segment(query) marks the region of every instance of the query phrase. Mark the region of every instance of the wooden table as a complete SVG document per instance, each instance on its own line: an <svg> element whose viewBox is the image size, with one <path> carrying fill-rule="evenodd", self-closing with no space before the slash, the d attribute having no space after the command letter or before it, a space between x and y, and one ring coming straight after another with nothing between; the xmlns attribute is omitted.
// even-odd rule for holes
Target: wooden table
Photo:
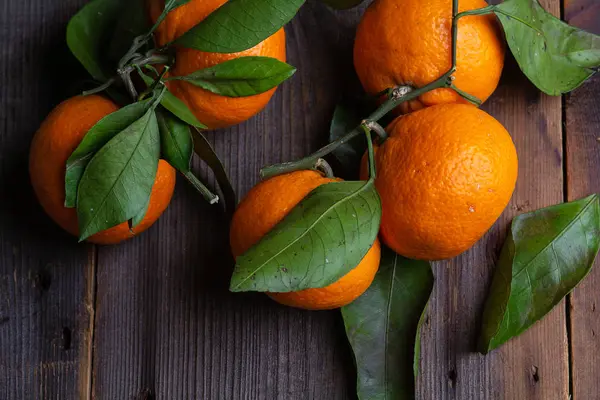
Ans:
<svg viewBox="0 0 600 400"><path fill-rule="evenodd" d="M27 161L29 143L40 122L55 105L78 90L73 81L86 75L69 54L64 41L66 22L86 0L1 1L0 12L0 400L51 399L226 399L351 399L355 397L353 359L338 312L306 312L280 306L259 294L228 294L227 285L231 270L226 222L181 180L170 208L149 233L114 248L82 245L59 229L41 212L28 182ZM520 157L520 175L515 194L503 217L475 248L458 258L435 264L436 285L423 329L421 373L418 379L418 398L428 400L509 400L600 399L600 322L595 307L600 304L600 264L569 297L529 331L486 357L474 352L484 299L510 218L520 213L600 191L600 75L565 98L543 96L520 73L510 57L499 90L483 107L502 122L513 135ZM262 165L302 157L326 142L329 121L336 101L359 90L351 63L353 36L362 9L337 12L311 0L287 28L288 60L300 70L293 79L281 87L266 110L243 125L208 134L222 158L240 196L258 180L257 171ZM562 13L559 0L543 0L544 6L575 24L600 34L600 0L566 0Z"/></svg>

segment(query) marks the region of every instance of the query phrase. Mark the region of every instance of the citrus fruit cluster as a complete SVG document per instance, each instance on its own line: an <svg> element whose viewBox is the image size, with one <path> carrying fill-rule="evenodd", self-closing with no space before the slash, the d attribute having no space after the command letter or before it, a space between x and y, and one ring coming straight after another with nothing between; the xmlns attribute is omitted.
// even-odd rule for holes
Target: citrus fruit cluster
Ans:
<svg viewBox="0 0 600 400"><path fill-rule="evenodd" d="M82 141L88 131L101 120L119 109L113 101L101 95L76 96L65 101L55 108L41 125L32 142L30 153L30 176L35 193L47 214L59 225L71 234L80 236L76 209L65 207L65 166L69 157ZM223 128L243 122L263 109L274 93L275 88L251 96L230 97L214 93L184 80L172 80L165 83L169 90L208 128ZM286 61L285 31L281 29L274 34L250 49L236 53L216 53L175 46L175 65L165 76L182 76L232 60L249 56L264 56ZM142 221L133 228L126 222L91 236L86 241L98 244L115 244L132 237L146 230L156 221L169 205L174 189L176 177L175 169L164 160L160 160L147 211ZM153 36L157 46L164 47L201 22L227 1L225 0L191 0L170 12L158 26ZM146 3L148 18L152 23L158 21L165 8L165 0L151 0Z"/></svg>
<svg viewBox="0 0 600 400"><path fill-rule="evenodd" d="M397 117L386 129L389 138L375 148L376 179L375 185L381 198L382 214L380 232L381 241L399 254L412 259L437 260L454 257L472 247L495 222L509 202L515 187L518 169L517 155L512 139L504 127L490 115L471 104L453 88L440 88L425 93L414 100L402 103L399 110L408 114ZM376 95L402 85L411 90L427 85L450 69L452 60L452 3L446 0L421 1L413 0L403 1L401 6L395 0L376 0L367 10L358 28L354 50L354 65L364 88L369 94ZM257 242L315 187L329 181L314 171L300 171L274 177L260 183L248 193L235 214L231 229L231 245L235 256L241 255ZM463 17L458 24L456 69L451 81L460 90L485 101L497 87L503 67L505 50L499 27L494 17L487 15ZM309 309L334 308L349 304L368 288L379 265L380 246L377 240L361 262L345 276L330 286L286 293L269 293L270 297L281 303ZM484 0L463 0L459 2L461 11L486 7ZM360 179L369 179L368 157L365 153Z"/></svg>
<svg viewBox="0 0 600 400"><path fill-rule="evenodd" d="M518 176L518 157L513 141L503 125L478 107L496 90L503 69L506 47L499 21L506 30L519 29L532 42L525 53L515 42L517 35L507 35L508 44L525 75L547 94L561 94L573 89L596 71L594 53L583 50L596 43L593 35L572 28L548 14L539 4L510 0L489 7L484 0L375 0L366 10L357 30L354 51L354 67L367 94L378 102L378 108L349 133L305 159L264 169L278 172L252 189L236 210L231 227L231 248L238 261L242 258L246 269L235 287L241 290L258 290L257 271L263 267L284 284L270 286L264 278L260 286L277 302L301 308L326 309L341 307L353 301L369 287L378 269L383 244L399 255L418 260L437 260L455 257L472 247L492 226L510 201ZM264 108L279 84L296 72L286 63L284 24L297 12L304 0L291 0L276 3L216 0L146 0L144 12L154 27L138 36L118 63L117 74L92 92L110 89L120 79L134 101L122 108L102 95L90 94L66 100L50 114L33 139L30 157L30 173L34 190L46 212L67 231L93 243L113 244L136 235L151 226L169 205L175 184L175 170L179 170L211 203L219 200L190 171L193 144L189 126L199 129L227 127L245 121ZM79 194L70 179L82 177L70 172L71 159L86 142L88 133L98 136L115 134L121 119L136 110L143 110L150 133L136 132L153 162L138 170L153 178L137 194L137 203L123 212L116 203L128 202L129 192L111 193L113 206L98 219L92 206L79 213ZM315 162L364 132L369 146L360 167L365 186L337 179L322 162L320 172L314 170ZM301 234L286 245L280 237L275 250L266 245L283 228L299 232L289 221L303 218L302 209L309 198L315 206L331 205L304 229L324 229L316 235L340 236L308 254ZM81 27L72 37L71 49L96 80L102 75L100 66L90 61L91 50L75 51L88 27L76 16L72 25ZM286 275L294 265L275 265L276 257L286 252L286 260L298 260L292 244L304 253L305 270ZM98 144L75 161L82 172L104 149ZM103 178L97 162L94 176L86 181L86 201L98 188L92 180ZM541 28L557 37L556 43L540 43L536 38ZM92 2L86 19L106 18ZM98 224L80 233L81 222L89 218L102 221ZM396 117L385 130L377 123L390 112ZM135 182L136 168L131 168L129 181L115 181L111 188ZM249 252L267 260L254 271ZM534 64L527 57L540 51L549 56ZM328 245L338 251L333 263L326 257ZM318 251L324 262L315 266L313 257ZM134 82L144 83L141 96ZM348 198L362 199L359 207ZM377 133L380 140L372 141L371 132ZM344 202L344 214L335 208ZM357 1L340 2L350 7ZM118 135L129 133L123 126ZM155 47L148 50L150 37ZM72 208L77 197L77 212Z"/></svg>

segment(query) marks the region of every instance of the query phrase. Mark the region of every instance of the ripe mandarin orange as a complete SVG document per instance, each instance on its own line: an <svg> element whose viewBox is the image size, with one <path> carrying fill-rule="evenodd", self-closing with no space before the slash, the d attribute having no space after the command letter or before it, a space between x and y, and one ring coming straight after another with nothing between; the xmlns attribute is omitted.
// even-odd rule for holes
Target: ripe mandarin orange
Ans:
<svg viewBox="0 0 600 400"><path fill-rule="evenodd" d="M76 209L64 207L65 197L65 175L67 159L79 144L89 129L104 117L118 109L114 103L102 96L74 97L63 102L54 109L42 124L33 139L30 151L29 166L31 181L38 200L48 215L60 226L71 234L78 236L78 225ZM133 229L131 234L127 222L94 235L86 240L98 244L114 244L130 238L146 230L159 218L170 202L174 189L176 176L175 170L162 159L159 164L156 179L152 190L148 212L140 224Z"/></svg>
<svg viewBox="0 0 600 400"><path fill-rule="evenodd" d="M250 118L262 110L267 104L274 93L275 88L263 93L251 96L234 98L218 95L187 82L181 81L169 81L168 88L189 107L200 121L212 129L226 127L238 124ZM190 74L200 69L204 69L229 60L245 56L263 56L275 58L281 61L286 61L285 34L283 28L251 49L240 52L227 54L205 52L179 47L176 51L176 62L169 75L182 76ZM181 36L226 2L226 0L191 0L190 2L172 11L160 25L155 34L158 45L162 46ZM147 0L152 20L155 21L164 9L165 0Z"/></svg>
<svg viewBox="0 0 600 400"><path fill-rule="evenodd" d="M417 88L427 85L447 72L451 66L452 24L452 0L402 0L375 0L366 11L358 27L354 50L354 64L365 91L374 94L398 85L409 85ZM457 50L457 69L454 74L456 87L484 101L491 95L497 86L503 68L505 49L499 26L493 15L463 17L459 20ZM466 103L453 89L441 88L422 95L418 98L401 106L402 111L406 112L441 103ZM459 11L465 11L484 7L488 4L483 0L459 0Z"/></svg>
<svg viewBox="0 0 600 400"><path fill-rule="evenodd" d="M235 257L242 255L254 245L266 234L272 229L305 197L314 189L321 185L336 181L336 179L325 178L320 173L313 171L299 171L274 177L260 183L251 190L240 204L234 215L231 227L230 238L232 252ZM318 310L338 308L348 304L357 298L370 286L378 269L381 250L377 239L371 248L359 264L352 270L336 282L324 288L316 288L286 293L266 293L273 299L282 304L305 309Z"/></svg>
<svg viewBox="0 0 600 400"><path fill-rule="evenodd" d="M429 107L398 118L387 128L390 137L376 151L377 177L375 183L381 198L383 210L380 234L384 243L401 255L415 259L436 260L454 257L472 247L494 223L508 204L514 190L518 172L517 154L511 137L499 122L483 111L471 105L455 104L447 104ZM367 177L366 158L364 156L361 175Z"/></svg>

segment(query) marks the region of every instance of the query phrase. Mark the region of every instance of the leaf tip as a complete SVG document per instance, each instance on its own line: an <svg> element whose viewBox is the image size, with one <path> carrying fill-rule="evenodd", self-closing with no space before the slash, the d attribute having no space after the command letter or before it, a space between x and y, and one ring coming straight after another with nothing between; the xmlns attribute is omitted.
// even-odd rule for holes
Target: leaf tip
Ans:
<svg viewBox="0 0 600 400"><path fill-rule="evenodd" d="M230 283L229 291L233 293L238 293L242 291L239 287L240 287L240 284L238 283L232 278L231 282Z"/></svg>

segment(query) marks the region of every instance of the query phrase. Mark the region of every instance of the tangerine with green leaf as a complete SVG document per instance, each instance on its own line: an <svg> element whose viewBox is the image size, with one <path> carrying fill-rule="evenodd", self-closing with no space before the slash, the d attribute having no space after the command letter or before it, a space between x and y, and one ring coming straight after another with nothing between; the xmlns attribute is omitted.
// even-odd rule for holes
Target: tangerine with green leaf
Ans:
<svg viewBox="0 0 600 400"><path fill-rule="evenodd" d="M372 95L394 87L404 85L420 88L438 79L452 67L452 0L402 0L376 0L367 9L358 27L354 48L354 60L355 68L365 90ZM457 68L453 76L457 87L482 101L486 100L497 87L504 64L505 44L495 16L491 15L462 17L458 23L457 54ZM440 88L421 95L416 99L399 106L403 112L412 111L428 106L445 103L467 103L465 99L451 88ZM487 3L483 0L459 0L459 12L486 7Z"/></svg>
<svg viewBox="0 0 600 400"><path fill-rule="evenodd" d="M313 190L321 185L340 180L323 176L318 171L302 170L274 177L264 181L255 186L246 196L240 204L233 217L230 234L230 242L233 255L237 257L243 254L258 242L281 221L297 205ZM337 281L330 285L323 288L312 288L294 292L282 293L266 293L274 300L285 305L312 310L319 310L339 308L350 303L360 296L371 284L378 269L380 260L381 250L379 241L376 239L371 248L357 266Z"/></svg>
<svg viewBox="0 0 600 400"><path fill-rule="evenodd" d="M426 108L395 119L387 128L389 138L381 145L376 147L375 157L377 173L375 184L381 198L383 211L380 232L383 242L399 254L412 259L433 260L452 258L472 247L489 229L507 206L515 187L518 171L517 153L511 137L502 124L485 112L472 105L456 104L444 104ZM366 154L362 166L361 177L367 179Z"/></svg>
<svg viewBox="0 0 600 400"><path fill-rule="evenodd" d="M262 110L267 104L275 92L276 88L271 89L263 93L242 97L229 97L213 93L207 90L184 81L173 80L167 83L169 90L187 105L200 122L212 129L222 128L238 124L250 118ZM185 76L202 69L208 68L224 62L241 57L252 56L261 56L274 58L285 63L286 55L285 34L283 28L257 45L245 51L234 53L212 53L176 46L175 65L170 71L170 76ZM154 33L158 45L163 46L178 38L202 21L215 10L224 4L227 0L192 0L170 12ZM148 6L152 20L156 21L164 10L165 0L148 0Z"/></svg>
<svg viewBox="0 0 600 400"><path fill-rule="evenodd" d="M32 185L39 202L48 215L60 226L71 234L78 236L79 232L76 208L65 208L65 177L67 160L89 130L105 116L117 110L118 106L102 96L92 95L74 97L65 101L56 107L45 120L33 138L30 151L29 168ZM140 224L130 230L127 222L98 233L86 239L90 242L98 244L114 244L133 237L149 228L160 216L169 205L174 189L176 177L175 171L165 160L160 160L154 184L152 189L148 211Z"/></svg>

